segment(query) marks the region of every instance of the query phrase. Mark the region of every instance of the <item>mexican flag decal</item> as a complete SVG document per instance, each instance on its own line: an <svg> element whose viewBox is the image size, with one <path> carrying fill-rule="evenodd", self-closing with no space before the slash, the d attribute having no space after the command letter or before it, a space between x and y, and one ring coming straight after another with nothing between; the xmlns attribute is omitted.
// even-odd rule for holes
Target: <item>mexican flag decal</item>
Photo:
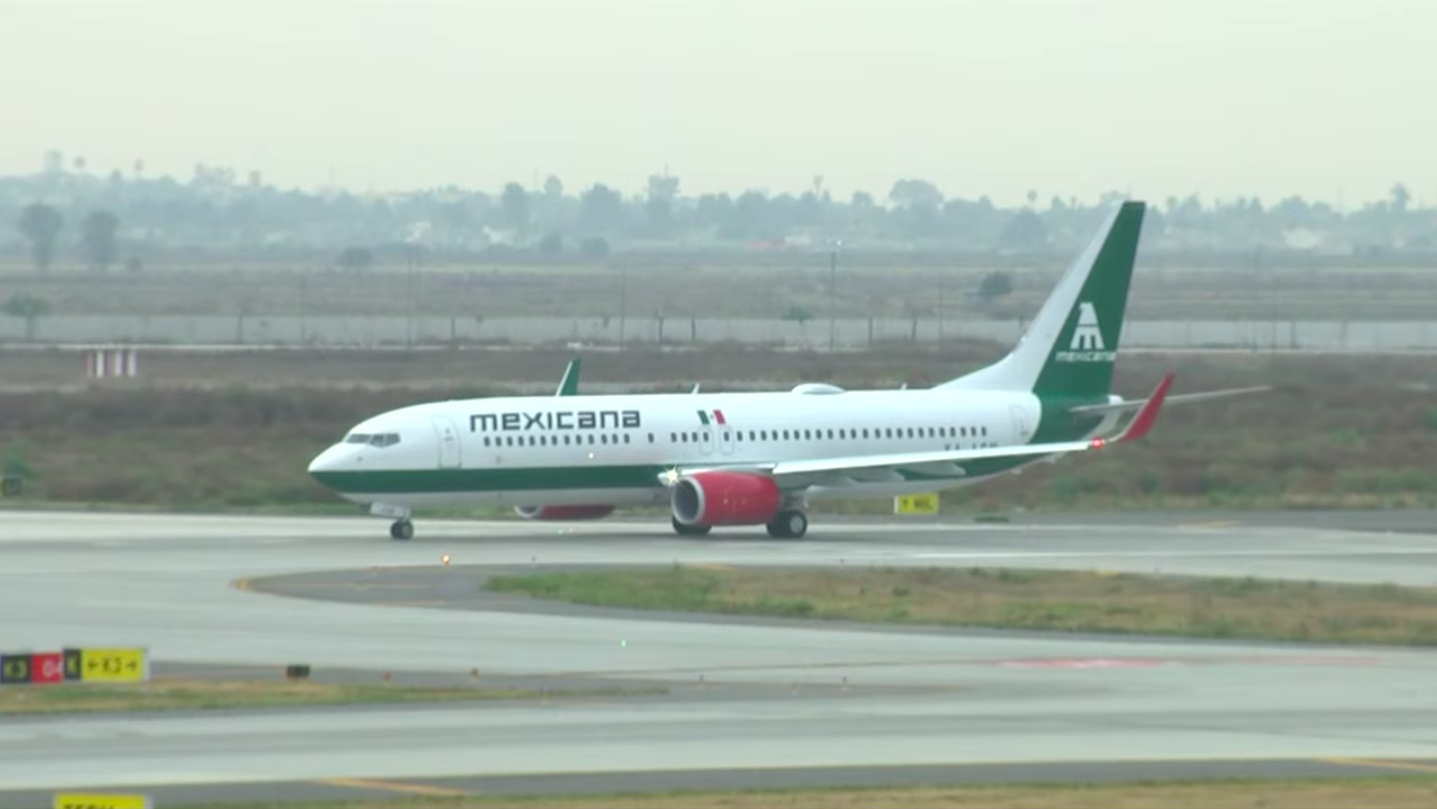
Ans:
<svg viewBox="0 0 1437 809"><path fill-rule="evenodd" d="M726 422L721 410L705 411L699 409L698 413L701 423L706 426L712 424L724 425Z"/></svg>

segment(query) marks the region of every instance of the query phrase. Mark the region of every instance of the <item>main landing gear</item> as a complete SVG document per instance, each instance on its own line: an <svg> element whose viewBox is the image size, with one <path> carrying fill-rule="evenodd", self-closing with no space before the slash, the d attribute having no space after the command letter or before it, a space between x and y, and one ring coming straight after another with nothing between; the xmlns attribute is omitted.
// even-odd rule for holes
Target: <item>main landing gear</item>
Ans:
<svg viewBox="0 0 1437 809"><path fill-rule="evenodd" d="M408 518L394 521L390 527L390 535L392 539L408 541L414 536L414 528L413 524Z"/></svg>
<svg viewBox="0 0 1437 809"><path fill-rule="evenodd" d="M770 537L785 539L796 539L805 536L808 526L807 517L799 510L786 510L778 513L765 526ZM681 536L703 536L710 533L712 526L706 525L686 525L671 516L671 522L674 532Z"/></svg>
<svg viewBox="0 0 1437 809"><path fill-rule="evenodd" d="M769 535L774 538L794 539L803 537L806 533L808 525L807 517L801 511L793 510L785 510L778 513L767 523L766 528Z"/></svg>
<svg viewBox="0 0 1437 809"><path fill-rule="evenodd" d="M686 525L680 522L675 518L671 516L671 523L674 530L679 536L701 536L709 534L713 526L703 525Z"/></svg>

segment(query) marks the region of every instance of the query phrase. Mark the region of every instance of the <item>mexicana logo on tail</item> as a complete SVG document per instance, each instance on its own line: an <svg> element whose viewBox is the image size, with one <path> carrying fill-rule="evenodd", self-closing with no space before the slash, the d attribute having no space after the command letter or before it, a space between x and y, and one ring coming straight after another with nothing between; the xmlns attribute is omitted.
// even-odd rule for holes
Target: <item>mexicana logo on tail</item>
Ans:
<svg viewBox="0 0 1437 809"><path fill-rule="evenodd" d="M1077 320L1073 327L1068 350L1055 352L1053 360L1059 362L1116 362L1116 351L1105 351L1105 343L1095 305L1089 301L1081 301L1077 308Z"/></svg>

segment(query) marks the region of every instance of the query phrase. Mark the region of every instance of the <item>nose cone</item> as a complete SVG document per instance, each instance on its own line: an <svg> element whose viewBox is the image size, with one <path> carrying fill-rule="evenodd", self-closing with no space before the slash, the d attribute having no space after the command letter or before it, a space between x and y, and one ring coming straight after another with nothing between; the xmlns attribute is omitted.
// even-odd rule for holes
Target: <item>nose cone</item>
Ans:
<svg viewBox="0 0 1437 809"><path fill-rule="evenodd" d="M323 451L312 460L308 467L308 473L319 482L325 485L329 485L328 475L341 469L343 460L346 453L341 445L335 445Z"/></svg>

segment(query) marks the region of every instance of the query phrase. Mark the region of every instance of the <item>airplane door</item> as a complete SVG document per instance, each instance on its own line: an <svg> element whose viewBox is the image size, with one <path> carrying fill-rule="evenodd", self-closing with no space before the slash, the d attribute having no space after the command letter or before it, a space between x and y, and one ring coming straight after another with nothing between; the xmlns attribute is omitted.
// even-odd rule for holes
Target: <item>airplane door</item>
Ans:
<svg viewBox="0 0 1437 809"><path fill-rule="evenodd" d="M715 441L714 434L714 428L710 425L703 428L700 432L700 450L702 455L710 455L713 453Z"/></svg>
<svg viewBox="0 0 1437 809"><path fill-rule="evenodd" d="M1031 435L1031 428L1029 424L1028 415L1027 411L1020 405L1011 405L1010 409L1017 442L1022 442L1027 440Z"/></svg>
<svg viewBox="0 0 1437 809"><path fill-rule="evenodd" d="M733 453L735 446L735 441L732 429L727 425L722 425L719 429L719 445L720 453L724 455L729 455Z"/></svg>
<svg viewBox="0 0 1437 809"><path fill-rule="evenodd" d="M459 468L462 464L462 449L457 425L452 418L445 416L432 416L432 422L438 441L438 464L440 468Z"/></svg>

